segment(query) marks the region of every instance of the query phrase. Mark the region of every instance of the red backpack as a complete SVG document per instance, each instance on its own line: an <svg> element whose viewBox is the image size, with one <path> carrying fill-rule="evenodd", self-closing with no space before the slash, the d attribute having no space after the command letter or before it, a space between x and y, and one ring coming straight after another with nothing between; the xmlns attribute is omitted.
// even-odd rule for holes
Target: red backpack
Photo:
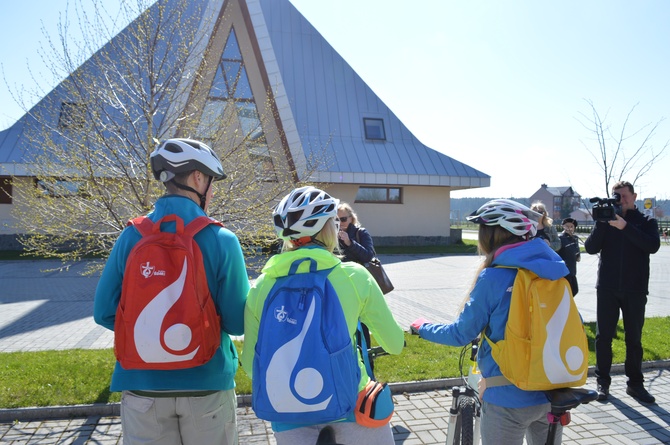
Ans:
<svg viewBox="0 0 670 445"><path fill-rule="evenodd" d="M168 215L155 223L145 216L133 219L127 224L134 226L143 237L131 250L125 269L120 302L117 309L115 323L115 356L124 369L172 370L196 367L209 361L220 346L220 318L216 311L208 286L201 251L193 238L195 234L210 224L223 225L219 222L206 216L197 217L185 227L183 220L176 215ZM160 231L161 223L175 221L176 233Z"/></svg>

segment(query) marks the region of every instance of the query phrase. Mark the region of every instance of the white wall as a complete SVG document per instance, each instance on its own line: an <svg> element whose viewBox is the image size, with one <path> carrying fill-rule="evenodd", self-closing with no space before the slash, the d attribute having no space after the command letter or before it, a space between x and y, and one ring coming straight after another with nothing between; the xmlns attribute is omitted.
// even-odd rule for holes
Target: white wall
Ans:
<svg viewBox="0 0 670 445"><path fill-rule="evenodd" d="M33 178L21 177L16 177L13 179L12 190L13 197L12 204L0 204L0 234L14 234L19 233L15 226L15 220L11 213L14 208L18 205L20 205L20 201L17 197L18 190L23 187L34 187Z"/></svg>
<svg viewBox="0 0 670 445"><path fill-rule="evenodd" d="M355 198L359 185L337 184L332 184L324 187L332 196L349 203L357 214L363 226L370 230L372 236L450 236L450 189L446 187L408 186L402 187L402 204L385 204L355 203Z"/></svg>

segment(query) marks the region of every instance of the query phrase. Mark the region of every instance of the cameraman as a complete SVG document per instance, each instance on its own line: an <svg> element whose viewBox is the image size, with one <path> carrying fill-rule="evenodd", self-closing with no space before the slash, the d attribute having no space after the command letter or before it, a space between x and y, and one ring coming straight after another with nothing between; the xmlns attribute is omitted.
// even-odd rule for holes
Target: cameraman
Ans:
<svg viewBox="0 0 670 445"><path fill-rule="evenodd" d="M626 393L643 403L654 403L655 399L643 386L644 379L641 368L643 354L641 336L645 318L645 306L647 301L649 274L649 255L657 252L660 246L660 239L656 220L645 216L635 208L636 193L631 182L619 181L613 187L613 193L619 196L620 210L611 221L597 221L591 233L585 242L585 250L590 254L600 253L597 284L597 326L595 343L596 359L596 368L595 373L598 385L598 400L606 400L609 395L609 387L611 382L610 371L612 360L612 340L615 334L620 310L623 316L626 348L625 373L628 378Z"/></svg>

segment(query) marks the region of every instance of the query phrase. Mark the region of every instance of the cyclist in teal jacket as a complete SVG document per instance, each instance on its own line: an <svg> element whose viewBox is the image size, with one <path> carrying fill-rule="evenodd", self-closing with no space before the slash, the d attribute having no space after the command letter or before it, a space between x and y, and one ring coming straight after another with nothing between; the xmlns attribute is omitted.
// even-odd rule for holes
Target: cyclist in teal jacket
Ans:
<svg viewBox="0 0 670 445"><path fill-rule="evenodd" d="M543 239L536 238L528 241L535 233L537 222L541 215L514 201L501 199L488 202L466 219L479 224L479 249L485 256L477 278L462 311L453 324L434 324L420 318L411 325L418 330L421 337L433 342L454 346L466 345L485 330L486 335L494 343L503 339L509 311L513 284L519 267L529 269L540 277L555 280L565 276L568 272L564 263ZM528 445L545 443L548 427L547 414L550 410L550 404L543 391L524 391L511 384L487 388L483 394L481 433L483 444L522 445L525 434ZM478 355L478 364L483 377L487 378L502 375L499 367L493 359L490 344L482 342ZM560 439L562 432L559 427L556 438Z"/></svg>
<svg viewBox="0 0 670 445"><path fill-rule="evenodd" d="M238 367L238 357L230 336L243 334L243 314L249 283L242 251L238 239L231 231L216 225L209 225L193 237L202 253L208 286L221 320L221 346L207 363L193 368L169 370L124 369L117 361L111 380L111 391L122 391L121 413L124 444L162 444L170 445L211 443L233 445L238 443L236 421L236 402L234 377ZM185 139L168 139L151 154L151 164L155 177L165 183L167 194L157 200L149 217L154 223L167 215L176 214L187 224L197 217L204 216L213 195L211 181L225 178L220 161L208 146L199 142ZM140 235L134 227L127 227L119 236L106 263L96 290L94 302L94 320L107 329L113 330L123 282L126 262L134 245L141 239ZM175 232L175 222L163 223L163 230Z"/></svg>

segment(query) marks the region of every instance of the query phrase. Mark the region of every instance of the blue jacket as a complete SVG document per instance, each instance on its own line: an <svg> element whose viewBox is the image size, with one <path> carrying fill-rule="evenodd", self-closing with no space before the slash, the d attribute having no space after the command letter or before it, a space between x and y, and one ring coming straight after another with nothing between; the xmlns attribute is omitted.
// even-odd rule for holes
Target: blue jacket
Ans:
<svg viewBox="0 0 670 445"><path fill-rule="evenodd" d="M242 251L237 237L227 229L218 226L210 225L197 234L194 238L202 252L208 285L221 320L221 346L212 359L205 364L194 368L178 370L124 370L117 361L112 378L110 391L135 390L166 390L170 391L207 390L227 390L235 387L234 378L238 365L238 355L229 335L240 335L244 332L243 318L246 296L250 287ZM120 299L126 261L133 246L141 239L135 227L127 227L118 238L103 271L96 290L94 302L94 318L97 323L113 331L117 307ZM154 222L169 214L177 214L187 224L196 217L205 215L204 211L191 199L176 195L167 195L158 199L149 217ZM174 231L174 222L165 223L163 230Z"/></svg>
<svg viewBox="0 0 670 445"><path fill-rule="evenodd" d="M485 268L479 275L462 312L453 324L424 324L419 331L421 337L437 343L454 346L464 346L486 329L486 335L494 342L503 339L509 311L513 283L518 270L494 266L522 267L532 271L541 277L555 280L565 276L568 272L563 260L541 239L537 238L530 241L504 247L498 250L492 267ZM507 408L518 408L538 405L548 402L543 391L525 391L511 385L488 388L484 394L484 401ZM486 342L482 342L478 355L478 364L483 377L489 377L502 375L499 367L492 357L490 345Z"/></svg>

